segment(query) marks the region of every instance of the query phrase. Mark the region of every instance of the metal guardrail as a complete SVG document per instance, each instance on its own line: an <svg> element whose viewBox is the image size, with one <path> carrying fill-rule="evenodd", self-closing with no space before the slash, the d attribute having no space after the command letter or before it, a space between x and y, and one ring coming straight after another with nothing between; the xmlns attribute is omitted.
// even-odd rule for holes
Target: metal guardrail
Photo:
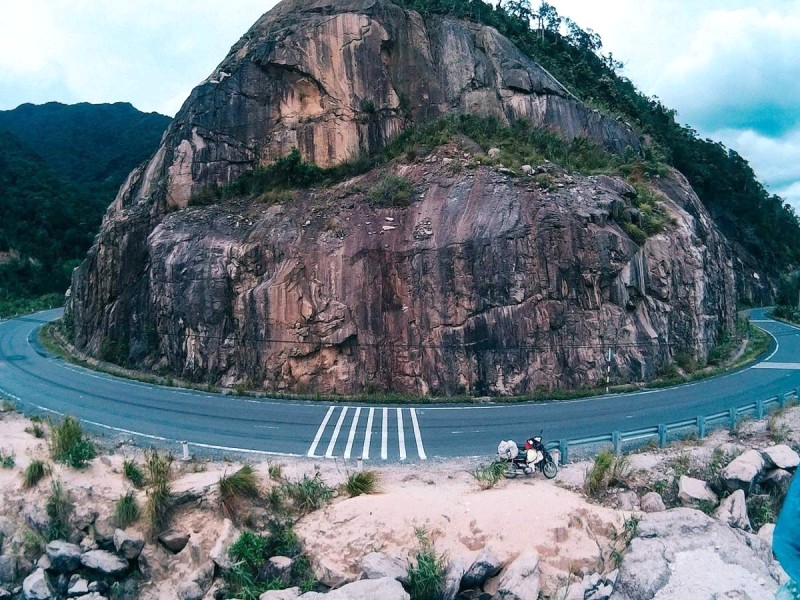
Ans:
<svg viewBox="0 0 800 600"><path fill-rule="evenodd" d="M647 441L656 440L659 447L663 447L672 439L679 439L693 434L702 439L713 429L725 426L733 428L742 417L752 417L759 420L765 418L773 407L784 408L789 400L798 400L798 389L793 389L786 393L763 400L758 400L749 404L709 415L699 415L695 418L660 424L650 427L626 431L615 431L607 434L577 439L564 439L548 444L549 449L559 451L561 465L567 464L570 459L570 448L585 448L600 446L607 446L616 454L621 454L625 445L635 447L643 444Z"/></svg>

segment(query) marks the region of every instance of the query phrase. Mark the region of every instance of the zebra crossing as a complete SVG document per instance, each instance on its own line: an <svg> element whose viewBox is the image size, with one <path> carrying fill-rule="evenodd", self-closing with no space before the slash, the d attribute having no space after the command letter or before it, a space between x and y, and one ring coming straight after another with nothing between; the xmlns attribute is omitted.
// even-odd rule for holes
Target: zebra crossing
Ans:
<svg viewBox="0 0 800 600"><path fill-rule="evenodd" d="M408 408L331 406L325 415L307 452L308 457L319 457L332 458L341 456L345 459L358 458L365 460L374 459L387 460L397 457L401 461L405 461L415 451L420 460L427 460L416 408ZM409 452L407 441L413 439L414 445Z"/></svg>

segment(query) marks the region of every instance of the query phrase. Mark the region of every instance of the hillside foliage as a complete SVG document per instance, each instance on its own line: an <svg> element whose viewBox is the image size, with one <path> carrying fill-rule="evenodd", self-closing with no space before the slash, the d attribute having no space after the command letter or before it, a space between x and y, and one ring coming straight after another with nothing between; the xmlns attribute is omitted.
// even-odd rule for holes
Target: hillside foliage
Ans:
<svg viewBox="0 0 800 600"><path fill-rule="evenodd" d="M145 115L127 104L69 106L52 103L42 106L24 105L12 111L0 111L0 260L0 316L57 306L69 284L72 271L84 257L97 231L103 214L130 171L154 153L169 119L160 115Z"/></svg>
<svg viewBox="0 0 800 600"><path fill-rule="evenodd" d="M732 241L739 243L767 269L782 272L800 263L800 223L793 209L778 196L770 194L758 180L746 160L719 142L701 138L692 127L679 124L676 111L668 108L656 97L648 97L637 90L633 83L621 74L622 66L611 54L604 54L601 37L590 30L581 29L575 22L558 14L557 10L546 2L534 7L528 0L504 0L495 6L481 0L395 0L398 4L417 10L425 16L449 15L492 26L511 39L524 53L543 66L583 102L627 121L654 141L654 150L667 162L685 175L720 227Z"/></svg>

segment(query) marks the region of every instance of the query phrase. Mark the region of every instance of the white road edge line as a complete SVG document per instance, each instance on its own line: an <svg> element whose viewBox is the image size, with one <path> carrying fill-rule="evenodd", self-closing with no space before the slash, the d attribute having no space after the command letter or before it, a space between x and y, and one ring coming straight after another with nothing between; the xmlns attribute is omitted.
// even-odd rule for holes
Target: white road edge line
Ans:
<svg viewBox="0 0 800 600"><path fill-rule="evenodd" d="M361 459L368 460L369 458L373 424L375 408L370 408L369 411L364 442Z"/></svg>
<svg viewBox="0 0 800 600"><path fill-rule="evenodd" d="M384 461L388 459L388 408L382 408L382 436L381 453L381 457Z"/></svg>
<svg viewBox="0 0 800 600"><path fill-rule="evenodd" d="M350 429L347 443L344 454L344 459L350 459L356 431L359 420L360 419L361 407L357 407L356 409Z"/></svg>
<svg viewBox="0 0 800 600"><path fill-rule="evenodd" d="M402 408L396 408L397 416L398 436L400 459L401 461L405 461L407 457L405 444L404 425L403 421Z"/></svg>
<svg viewBox="0 0 800 600"><path fill-rule="evenodd" d="M190 442L190 445L202 448L233 452L261 455L265 456L294 457L298 458L302 456L294 453L285 453L269 451L264 451L235 447L223 446L200 443ZM96 427L116 432L143 438L148 439L177 444L181 443L180 441L160 436L157 436L136 431L111 426L86 419L80 419L80 421ZM19 397L2 390L0 391L5 395L20 403L29 405L41 411L61 416L66 416L65 413L40 405L27 402L23 400Z"/></svg>
<svg viewBox="0 0 800 600"><path fill-rule="evenodd" d="M420 460L428 460L425 452L420 429L419 427L418 420L415 408L411 408L410 411L417 449Z"/></svg>
<svg viewBox="0 0 800 600"><path fill-rule="evenodd" d="M320 426L312 443L306 456L312 457L316 457L315 453L328 422L333 412L335 407L331 406L328 411Z"/></svg>
<svg viewBox="0 0 800 600"><path fill-rule="evenodd" d="M340 415L327 448L325 456L327 458L333 458L333 454L335 447L336 442L340 433L342 426L348 411L348 407L343 407Z"/></svg>
<svg viewBox="0 0 800 600"><path fill-rule="evenodd" d="M751 368L769 361L776 355L780 348L779 342L776 336L764 328L760 327L758 328L764 331L772 337L776 344L776 348L770 355L770 356L760 363L749 368Z"/></svg>

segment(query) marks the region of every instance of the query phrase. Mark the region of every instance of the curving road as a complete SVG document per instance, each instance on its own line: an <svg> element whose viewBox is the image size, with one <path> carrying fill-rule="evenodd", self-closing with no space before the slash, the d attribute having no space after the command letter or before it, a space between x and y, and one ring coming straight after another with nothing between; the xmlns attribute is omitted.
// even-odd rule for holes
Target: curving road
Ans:
<svg viewBox="0 0 800 600"><path fill-rule="evenodd" d="M542 428L546 440L594 436L616 430L630 430L717 412L789 391L800 386L800 329L765 318L765 308L750 312L754 321L774 337L773 349L765 360L749 368L717 378L669 389L561 402L506 405L490 404L463 406L448 405L376 406L251 399L148 385L90 371L46 354L36 340L39 327L61 315L58 309L0 323L0 391L34 409L74 415L95 427L164 442L187 440L195 446L218 450L351 458L361 456L370 461L418 461L436 457L490 455L500 439L521 439Z"/></svg>

